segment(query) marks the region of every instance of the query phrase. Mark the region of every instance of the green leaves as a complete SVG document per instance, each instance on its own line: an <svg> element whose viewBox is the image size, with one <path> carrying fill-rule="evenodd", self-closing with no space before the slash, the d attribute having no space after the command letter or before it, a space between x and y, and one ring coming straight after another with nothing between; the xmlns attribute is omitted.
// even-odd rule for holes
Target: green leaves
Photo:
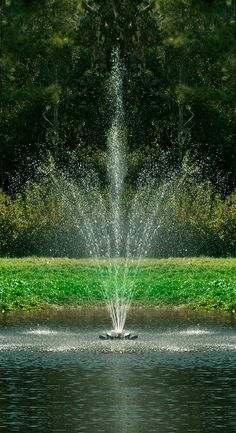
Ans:
<svg viewBox="0 0 236 433"><path fill-rule="evenodd" d="M36 172L32 167L46 160L47 151L53 152L58 166L70 165L68 154L73 150L79 164L92 165L105 183L106 138L110 120L109 103L106 97L106 88L110 70L110 58L112 47L119 45L125 63L124 86L124 98L128 136L127 150L130 167L129 187L133 187L142 168L152 165L156 167L155 175L158 180L174 168L180 168L185 153L189 152L192 158L202 165L202 175L211 180L217 190L221 192L223 188L218 181L219 177L225 178L226 190L231 192L235 185L235 132L236 128L234 108L235 78L236 67L234 34L235 20L233 2L224 0L203 1L185 0L159 0L154 2L143 0L132 0L113 2L106 0L47 0L39 1L14 0L3 2L2 19L2 50L0 58L1 92L1 116L0 120L2 164L0 168L0 183L6 190L10 188L12 177L20 179L17 189L23 188L25 181ZM163 171L163 159L167 163Z"/></svg>
<svg viewBox="0 0 236 433"><path fill-rule="evenodd" d="M43 89L43 93L48 101L49 101L54 104L58 103L60 99L60 97L62 93L62 89L60 85L56 84L51 84Z"/></svg>

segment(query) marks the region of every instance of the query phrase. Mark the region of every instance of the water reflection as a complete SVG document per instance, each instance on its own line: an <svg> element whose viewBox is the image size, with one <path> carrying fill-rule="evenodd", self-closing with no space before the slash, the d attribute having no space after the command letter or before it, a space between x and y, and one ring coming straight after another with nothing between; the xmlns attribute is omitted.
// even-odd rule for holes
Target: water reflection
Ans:
<svg viewBox="0 0 236 433"><path fill-rule="evenodd" d="M93 351L60 351L40 350L41 346L57 345L64 337L65 343L74 345L78 336L91 334L89 320L81 325L54 321L46 321L38 326L27 318L19 323L6 323L0 327L0 337L6 346L4 350L0 350L0 431L6 433L16 432L65 433L112 433L186 433L190 432L201 433L236 433L235 421L236 393L235 385L236 367L236 351L230 345L235 347L235 325L216 321L198 320L198 325L193 321L186 325L178 320L174 323L159 322L158 326L144 323L142 327L144 337L139 338L153 341L162 337L166 345L176 343L176 347L180 346L183 338L185 348L195 339L195 350L182 351L162 350L131 353L114 351L104 353ZM95 332L90 337L92 341L97 336ZM23 345L27 338L32 344ZM17 340L19 345L13 348Z"/></svg>

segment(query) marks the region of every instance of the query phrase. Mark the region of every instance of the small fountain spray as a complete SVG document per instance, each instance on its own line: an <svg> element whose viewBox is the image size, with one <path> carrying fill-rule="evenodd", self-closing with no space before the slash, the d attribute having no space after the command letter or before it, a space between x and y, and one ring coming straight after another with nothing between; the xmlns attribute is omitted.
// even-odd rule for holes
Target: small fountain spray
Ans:
<svg viewBox="0 0 236 433"><path fill-rule="evenodd" d="M165 189L165 187L157 199L154 179L146 173L142 173L140 183L127 211L123 205L125 181L127 171L126 152L126 137L125 116L123 104L123 66L119 56L119 49L115 48L112 54L112 65L110 87L110 94L113 115L108 136L108 158L107 167L109 183L109 228L106 242L109 247L107 271L108 277L103 280L103 291L109 313L112 321L113 329L99 337L103 339L136 339L137 335L132 334L124 330L127 315L131 302L134 290L134 283L139 267L141 259L147 255L157 226L154 222L158 211L160 201Z"/></svg>
<svg viewBox="0 0 236 433"><path fill-rule="evenodd" d="M129 295L126 286L125 275L122 271L122 265L121 257L124 250L123 245L125 243L124 226L125 226L123 204L122 206L125 178L127 172L126 153L126 132L124 118L123 95L123 68L119 56L119 49L117 48L112 51L112 66L109 92L111 100L113 115L110 130L108 136L108 160L107 165L109 184L110 227L111 231L111 250L112 261L110 265L112 269L113 287L112 293L109 286L105 291L106 303L112 320L113 330L100 338L135 338L129 333L124 333L124 326L130 302Z"/></svg>

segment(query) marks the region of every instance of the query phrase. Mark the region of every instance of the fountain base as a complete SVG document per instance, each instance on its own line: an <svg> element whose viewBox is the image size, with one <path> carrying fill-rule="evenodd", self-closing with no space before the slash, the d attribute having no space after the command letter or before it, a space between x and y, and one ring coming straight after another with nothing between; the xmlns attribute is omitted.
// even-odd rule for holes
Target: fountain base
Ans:
<svg viewBox="0 0 236 433"><path fill-rule="evenodd" d="M138 336L129 332L118 332L114 330L107 332L104 334L99 335L99 338L103 340L134 340L138 338Z"/></svg>

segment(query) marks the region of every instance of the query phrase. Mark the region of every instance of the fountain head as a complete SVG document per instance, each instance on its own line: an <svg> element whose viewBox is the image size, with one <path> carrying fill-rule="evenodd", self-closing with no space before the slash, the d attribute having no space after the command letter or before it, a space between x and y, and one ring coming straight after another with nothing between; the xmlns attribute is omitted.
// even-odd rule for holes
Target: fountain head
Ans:
<svg viewBox="0 0 236 433"><path fill-rule="evenodd" d="M114 330L110 330L112 331L109 331L104 334L99 335L99 338L103 340L134 340L138 338L138 336L129 332L121 331L121 332Z"/></svg>

